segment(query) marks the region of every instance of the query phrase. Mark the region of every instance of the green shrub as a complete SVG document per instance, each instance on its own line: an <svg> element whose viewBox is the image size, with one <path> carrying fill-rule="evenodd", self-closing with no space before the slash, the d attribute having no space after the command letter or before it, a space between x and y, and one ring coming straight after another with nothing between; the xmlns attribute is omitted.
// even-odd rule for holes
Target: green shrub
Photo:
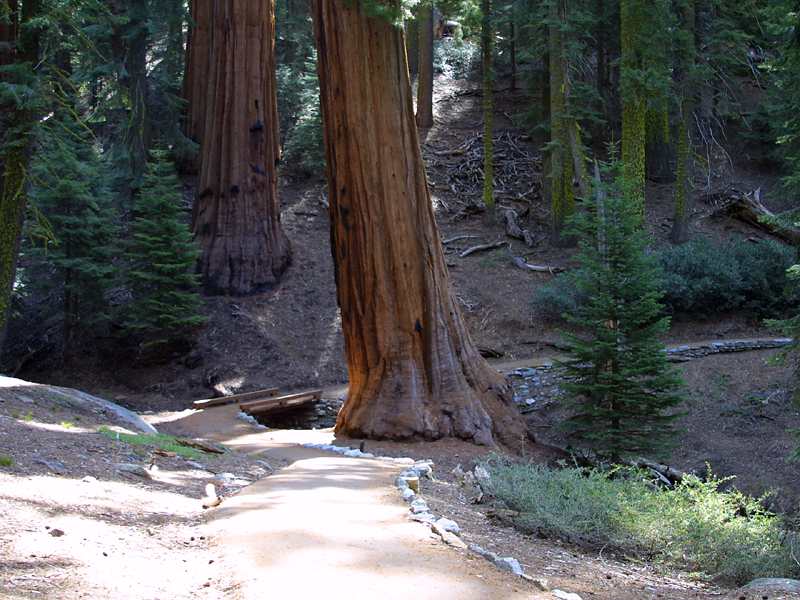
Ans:
<svg viewBox="0 0 800 600"><path fill-rule="evenodd" d="M6 455L0 455L0 467L7 468L9 468L13 466L15 462L13 458L13 457Z"/></svg>
<svg viewBox="0 0 800 600"><path fill-rule="evenodd" d="M477 45L470 42L454 39L443 38L434 42L434 49L433 66L435 72L443 74L452 79L466 79L473 74L480 60L480 49Z"/></svg>
<svg viewBox="0 0 800 600"><path fill-rule="evenodd" d="M538 313L548 319L555 320L561 320L564 314L573 313L585 299L577 289L572 273L565 273L556 276L549 283L538 288L534 294L533 304Z"/></svg>
<svg viewBox="0 0 800 600"><path fill-rule="evenodd" d="M666 290L663 302L669 314L705 317L724 311L743 310L759 316L775 316L797 303L800 298L786 277L786 271L794 262L794 249L775 241L748 242L741 239L717 244L705 239L697 239L682 245L669 247L655 253L661 267L662 289ZM565 313L573 313L583 300L574 285L574 274L567 273L558 276L534 293L533 304L538 313L546 318L557 320Z"/></svg>
<svg viewBox="0 0 800 600"><path fill-rule="evenodd" d="M757 577L797 577L800 571L791 554L798 549L796 535L787 531L781 518L767 512L758 501L735 491L723 491L720 486L727 481L710 476L706 482L690 475L673 489L658 488L646 473L622 468L609 473L568 468L556 470L533 464L517 464L494 456L486 465L491 475L493 493L521 514L520 523L549 535L582 540L657 560L667 564L698 572L725 582L738 585Z"/></svg>
<svg viewBox="0 0 800 600"><path fill-rule="evenodd" d="M788 305L787 291L786 272L793 262L793 250L775 241L764 241L753 243L742 240L733 240L718 245L704 239L698 239L683 245L668 248L658 253L664 274L665 302L673 313L684 313L705 316L721 311L744 309L760 315L772 314Z"/></svg>

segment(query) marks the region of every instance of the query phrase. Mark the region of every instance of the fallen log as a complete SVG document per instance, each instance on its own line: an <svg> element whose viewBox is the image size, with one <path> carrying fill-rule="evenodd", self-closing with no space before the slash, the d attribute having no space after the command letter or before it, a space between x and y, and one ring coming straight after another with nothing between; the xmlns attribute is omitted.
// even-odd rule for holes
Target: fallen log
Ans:
<svg viewBox="0 0 800 600"><path fill-rule="evenodd" d="M755 190L752 194L744 193L732 190L717 209L710 216L715 217L725 216L736 219L762 230L792 245L800 245L800 230L782 224L780 217L765 207L760 200L760 188Z"/></svg>
<svg viewBox="0 0 800 600"><path fill-rule="evenodd" d="M193 406L200 408L207 408L215 406L219 406L241 402L277 396L279 392L278 388L270 388L251 392L208 399L198 400L193 402Z"/></svg>
<svg viewBox="0 0 800 600"><path fill-rule="evenodd" d="M477 245L469 248L460 253L459 257L464 258L478 252L486 251L491 250L502 247L508 245L508 242L503 241L499 241L494 243L488 244Z"/></svg>
<svg viewBox="0 0 800 600"><path fill-rule="evenodd" d="M176 443L182 446L199 450L203 452L215 454L224 454L225 450L222 446L209 442L205 442L200 440L196 440L185 438L177 438Z"/></svg>
<svg viewBox="0 0 800 600"><path fill-rule="evenodd" d="M512 260L517 267L524 270L536 272L544 272L553 275L564 271L563 267L558 267L543 265L536 265L528 263L522 258L517 256L511 255Z"/></svg>
<svg viewBox="0 0 800 600"><path fill-rule="evenodd" d="M479 236L473 235L458 235L453 237L443 240L442 244L447 245L454 242L466 239L474 239Z"/></svg>
<svg viewBox="0 0 800 600"><path fill-rule="evenodd" d="M524 241L528 247L533 247L536 242L534 237L529 230L523 228L519 222L519 216L515 210L507 207L503 212L503 218L506 234L510 237Z"/></svg>
<svg viewBox="0 0 800 600"><path fill-rule="evenodd" d="M322 389L317 389L278 397L250 402L240 403L240 409L244 412L251 415L259 415L288 410L298 408L304 405L318 402L322 396Z"/></svg>

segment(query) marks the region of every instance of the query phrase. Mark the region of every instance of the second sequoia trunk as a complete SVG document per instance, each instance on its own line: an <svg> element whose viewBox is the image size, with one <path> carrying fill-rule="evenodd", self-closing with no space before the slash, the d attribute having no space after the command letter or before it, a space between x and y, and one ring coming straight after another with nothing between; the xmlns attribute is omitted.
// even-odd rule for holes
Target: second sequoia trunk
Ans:
<svg viewBox="0 0 800 600"><path fill-rule="evenodd" d="M194 231L202 248L201 271L206 292L245 295L259 292L276 283L289 263L290 251L288 240L281 228L277 184L279 145L274 52L274 4L272 0L223 0L214 3L210 16L210 37L206 40L196 33L192 42L209 43L208 72L192 74L207 81L204 122L195 133L201 138L201 170L199 192L194 211ZM203 24L197 23L198 32L204 30ZM196 66L202 65L204 60L196 60Z"/></svg>
<svg viewBox="0 0 800 600"><path fill-rule="evenodd" d="M383 18L367 16L360 1L315 0L314 11L328 170L333 253L350 383L349 394L338 418L336 432L356 437L395 439L456 437L482 444L501 443L519 445L526 433L505 380L483 360L470 338L452 294L428 190L415 125L402 30Z"/></svg>

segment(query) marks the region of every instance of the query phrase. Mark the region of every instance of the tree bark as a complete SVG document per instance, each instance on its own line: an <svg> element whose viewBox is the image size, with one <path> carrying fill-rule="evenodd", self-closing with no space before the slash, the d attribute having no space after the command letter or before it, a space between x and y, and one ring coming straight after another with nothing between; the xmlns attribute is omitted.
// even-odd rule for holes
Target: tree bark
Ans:
<svg viewBox="0 0 800 600"><path fill-rule="evenodd" d="M565 52L564 34L560 25L566 20L565 0L552 0L549 10L550 24L548 34L549 41L550 111L550 147L549 174L551 214L551 239L555 246L571 246L575 239L564 235L564 228L567 220L574 213L575 203L573 187L573 166L571 154L572 148L569 137L570 122L567 103L569 85Z"/></svg>
<svg viewBox="0 0 800 600"><path fill-rule="evenodd" d="M274 0L225 0L214 3L209 55L211 60L207 73L193 73L208 82L205 104L205 121L202 126L200 185L194 208L193 229L202 249L200 268L206 292L214 294L246 295L264 291L276 283L290 262L290 245L281 227L277 183L277 169L279 161L279 142L274 51Z"/></svg>
<svg viewBox="0 0 800 600"><path fill-rule="evenodd" d="M420 5L418 18L419 40L419 72L417 92L417 111L416 118L418 128L429 128L433 126L433 12L432 2L426 1Z"/></svg>
<svg viewBox="0 0 800 600"><path fill-rule="evenodd" d="M632 74L643 69L638 44L642 43L640 16L642 11L642 0L620 0L621 69L623 81L622 90L622 129L621 152L624 186L624 193L629 201L637 205L644 221L645 207L646 143L646 122L647 102L639 90Z"/></svg>
<svg viewBox="0 0 800 600"><path fill-rule="evenodd" d="M16 106L2 106L0 112L0 352L5 341L14 282L15 282L19 249L28 197L27 192L27 169L29 161L30 140L35 123L35 115L32 111ZM33 19L39 15L41 7L40 0L31 0L21 3L16 0L6 0L9 21L0 28L0 65L8 65L16 63L28 63L33 71L37 66L39 53L39 39L37 30L31 30L24 36L20 34L19 24ZM14 73L2 73L0 81L16 83Z"/></svg>
<svg viewBox="0 0 800 600"><path fill-rule="evenodd" d="M415 125L402 30L382 18L366 16L360 1L315 0L313 8L319 60L319 71L328 171L332 240L338 296L349 372L349 394L337 420L336 433L379 439L435 439L452 436L481 444L503 443L518 446L526 432L512 403L507 382L484 361L470 338L451 291L440 239L434 217Z"/></svg>
<svg viewBox="0 0 800 600"><path fill-rule="evenodd" d="M483 130L484 165L483 182L483 198L484 204L491 218L495 206L494 191L494 162L493 129L494 104L493 97L494 71L493 63L494 41L494 25L492 11L492 0L481 0L482 20L481 38L482 60L482 104L484 125Z"/></svg>
<svg viewBox="0 0 800 600"><path fill-rule="evenodd" d="M411 77L418 75L419 71L419 16L406 20L405 29L406 27L406 50L408 66Z"/></svg>
<svg viewBox="0 0 800 600"><path fill-rule="evenodd" d="M211 48L212 0L191 0L189 36L187 44L187 53L183 95L187 102L187 111L185 125L185 135L199 144L202 140L206 114L206 102L208 90L208 78L211 59Z"/></svg>

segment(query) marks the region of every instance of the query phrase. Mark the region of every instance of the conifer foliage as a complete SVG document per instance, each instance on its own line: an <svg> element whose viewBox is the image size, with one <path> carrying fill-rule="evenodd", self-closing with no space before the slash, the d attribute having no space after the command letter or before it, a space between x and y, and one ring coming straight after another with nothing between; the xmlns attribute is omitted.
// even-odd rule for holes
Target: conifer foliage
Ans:
<svg viewBox="0 0 800 600"><path fill-rule="evenodd" d="M129 248L126 254L128 265L126 276L132 295L132 303L125 309L124 326L145 348L164 347L187 340L193 330L206 320L200 313L201 299L198 291L199 277L194 271L199 252L188 227L182 218L180 205L182 198L179 180L172 163L159 153L153 153L153 158L149 164L140 194L136 201Z"/></svg>
<svg viewBox="0 0 800 600"><path fill-rule="evenodd" d="M617 460L626 456L657 453L668 447L675 417L674 409L681 401L681 379L671 367L658 336L668 329L669 319L663 315L656 262L646 252L646 240L640 228L640 207L625 201L620 180L606 190L598 190L597 210L575 222L581 240L579 255L581 268L575 272L574 279L579 292L587 299L569 319L583 333L567 335L570 348L568 361L561 362L567 381L564 386L575 412L565 424L572 437L601 457Z"/></svg>
<svg viewBox="0 0 800 600"><path fill-rule="evenodd" d="M62 288L64 331L63 347L65 355L72 352L76 334L83 329L101 326L111 318L104 295L114 281L116 267L113 261L117 234L115 214L106 183L109 179L107 169L86 126L76 121L70 111L49 120L46 126L49 142L37 152L32 164L32 200L46 219L35 222L30 229L31 236L44 242L34 246L33 253L42 270L48 268L57 275L36 277L41 288Z"/></svg>

